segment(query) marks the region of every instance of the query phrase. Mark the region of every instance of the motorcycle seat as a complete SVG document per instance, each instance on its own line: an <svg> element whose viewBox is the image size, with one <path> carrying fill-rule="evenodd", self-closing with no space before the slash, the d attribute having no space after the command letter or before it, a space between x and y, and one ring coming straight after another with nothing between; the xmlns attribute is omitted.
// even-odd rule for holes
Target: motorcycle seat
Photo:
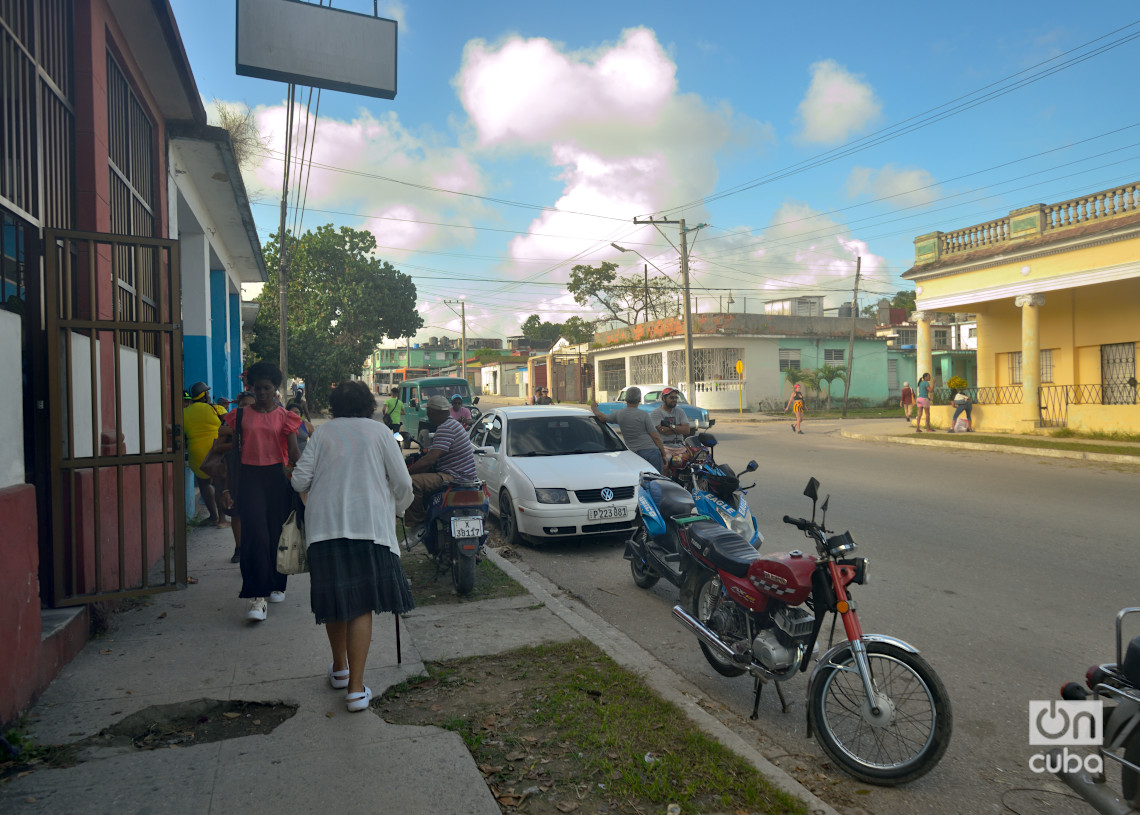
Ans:
<svg viewBox="0 0 1140 815"><path fill-rule="evenodd" d="M648 486L649 495L664 517L668 518L685 515L693 515L696 511L695 502L691 494L681 486L671 481L659 478L651 481Z"/></svg>
<svg viewBox="0 0 1140 815"><path fill-rule="evenodd" d="M688 531L692 546L719 569L737 577L746 577L751 563L760 557L759 552L746 540L737 533L711 521L701 521L690 526Z"/></svg>
<svg viewBox="0 0 1140 815"><path fill-rule="evenodd" d="M1135 687L1140 688L1140 636L1136 636L1129 644L1124 655L1123 662L1120 668L1122 675Z"/></svg>

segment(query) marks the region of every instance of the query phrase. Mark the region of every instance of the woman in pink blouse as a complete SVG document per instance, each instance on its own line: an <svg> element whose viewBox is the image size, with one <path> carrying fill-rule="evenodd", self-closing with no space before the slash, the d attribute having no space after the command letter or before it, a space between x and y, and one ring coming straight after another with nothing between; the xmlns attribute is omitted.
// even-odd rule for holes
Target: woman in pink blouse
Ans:
<svg viewBox="0 0 1140 815"><path fill-rule="evenodd" d="M297 439L301 418L277 404L276 397L283 378L281 371L271 363L263 361L254 364L246 374L255 400L253 406L230 412L223 421L234 429L241 449L241 474L230 473L230 483L239 478L238 511L241 522L240 568L243 582L239 597L251 600L246 619L257 621L266 620L268 602L282 602L285 598L287 578L276 571L276 550L282 527L293 505L293 494L286 472L286 465L291 470L300 456ZM221 499L224 508L233 502L228 490L224 490Z"/></svg>

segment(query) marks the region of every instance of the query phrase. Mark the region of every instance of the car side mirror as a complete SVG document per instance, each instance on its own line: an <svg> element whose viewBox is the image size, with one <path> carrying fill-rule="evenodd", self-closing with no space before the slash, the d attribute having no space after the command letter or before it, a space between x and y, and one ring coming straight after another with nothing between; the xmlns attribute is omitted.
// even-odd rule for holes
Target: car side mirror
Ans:
<svg viewBox="0 0 1140 815"><path fill-rule="evenodd" d="M474 448L472 452L476 455L493 455L495 452L494 448L490 446L480 446Z"/></svg>
<svg viewBox="0 0 1140 815"><path fill-rule="evenodd" d="M750 460L746 467L746 472L752 472L758 469L758 463L754 460Z"/></svg>
<svg viewBox="0 0 1140 815"><path fill-rule="evenodd" d="M472 404L478 405L479 401L479 397L477 396L472 399Z"/></svg>

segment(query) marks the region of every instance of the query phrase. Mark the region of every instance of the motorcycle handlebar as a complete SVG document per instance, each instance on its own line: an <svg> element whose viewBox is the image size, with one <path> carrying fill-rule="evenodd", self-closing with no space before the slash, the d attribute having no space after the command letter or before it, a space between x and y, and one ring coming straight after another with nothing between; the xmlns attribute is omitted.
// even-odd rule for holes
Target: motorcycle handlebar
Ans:
<svg viewBox="0 0 1140 815"><path fill-rule="evenodd" d="M786 515L782 517L784 523L795 526L802 531L807 531L812 527L812 523L806 519L800 518L795 518Z"/></svg>

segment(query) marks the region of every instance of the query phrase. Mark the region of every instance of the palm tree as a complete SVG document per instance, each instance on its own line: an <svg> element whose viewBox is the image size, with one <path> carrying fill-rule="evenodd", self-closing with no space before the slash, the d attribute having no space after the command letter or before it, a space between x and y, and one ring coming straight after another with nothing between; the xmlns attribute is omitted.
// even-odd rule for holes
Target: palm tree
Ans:
<svg viewBox="0 0 1140 815"><path fill-rule="evenodd" d="M816 406L818 406L821 383L819 371L810 369L805 369L800 372L800 381L807 389L816 392Z"/></svg>
<svg viewBox="0 0 1140 815"><path fill-rule="evenodd" d="M831 395L832 387L831 383L835 380L846 381L847 373L847 368L840 366L835 366L827 362L814 372L820 381L827 384L828 389L827 406L827 410L831 411Z"/></svg>

